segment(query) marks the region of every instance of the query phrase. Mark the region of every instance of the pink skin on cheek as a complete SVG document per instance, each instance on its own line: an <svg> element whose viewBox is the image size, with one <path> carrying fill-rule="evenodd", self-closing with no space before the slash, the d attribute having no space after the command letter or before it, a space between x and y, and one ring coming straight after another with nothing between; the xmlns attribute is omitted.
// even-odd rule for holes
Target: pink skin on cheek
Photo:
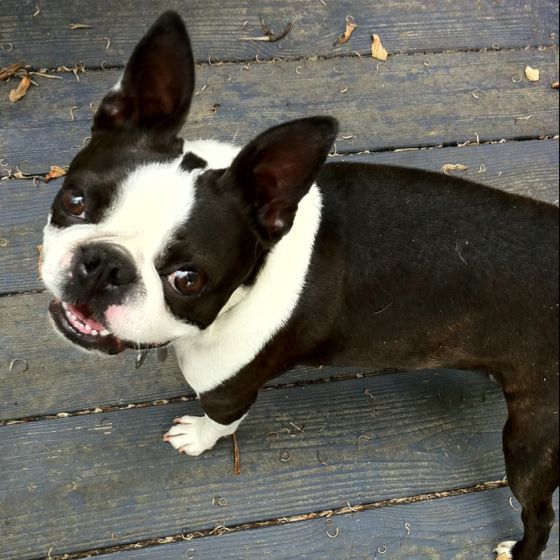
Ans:
<svg viewBox="0 0 560 560"><path fill-rule="evenodd" d="M125 320L126 310L125 306L111 305L106 309L105 315L109 328L113 325L118 324L122 324Z"/></svg>
<svg viewBox="0 0 560 560"><path fill-rule="evenodd" d="M60 268L65 269L69 267L72 261L72 254L70 253L66 253L61 259L59 264Z"/></svg>

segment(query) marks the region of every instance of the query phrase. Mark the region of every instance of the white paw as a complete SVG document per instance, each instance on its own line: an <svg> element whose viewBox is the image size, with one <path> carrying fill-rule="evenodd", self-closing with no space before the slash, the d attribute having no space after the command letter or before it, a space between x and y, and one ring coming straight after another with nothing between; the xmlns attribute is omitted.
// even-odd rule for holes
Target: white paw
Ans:
<svg viewBox="0 0 560 560"><path fill-rule="evenodd" d="M494 551L497 555L497 560L512 560L513 556L512 557L512 552L513 548L517 541L504 541L498 545Z"/></svg>
<svg viewBox="0 0 560 560"><path fill-rule="evenodd" d="M229 435L235 432L241 420L228 425L222 425L215 422L207 416L200 417L194 416L182 416L184 417L174 419L175 425L163 436L163 440L169 442L177 451L193 456L197 456L207 450L213 448L219 438Z"/></svg>

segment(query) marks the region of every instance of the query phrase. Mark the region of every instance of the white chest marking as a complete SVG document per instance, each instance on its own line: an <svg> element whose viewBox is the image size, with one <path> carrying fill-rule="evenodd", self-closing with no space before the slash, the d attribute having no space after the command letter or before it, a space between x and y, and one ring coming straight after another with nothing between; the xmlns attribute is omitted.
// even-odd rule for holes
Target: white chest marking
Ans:
<svg viewBox="0 0 560 560"><path fill-rule="evenodd" d="M174 344L182 372L190 386L199 393L210 391L234 375L252 360L264 346L290 318L302 291L312 254L314 243L321 217L321 193L315 184L301 201L291 231L273 248L253 287L237 289L216 320L196 337L186 337L176 340Z"/></svg>

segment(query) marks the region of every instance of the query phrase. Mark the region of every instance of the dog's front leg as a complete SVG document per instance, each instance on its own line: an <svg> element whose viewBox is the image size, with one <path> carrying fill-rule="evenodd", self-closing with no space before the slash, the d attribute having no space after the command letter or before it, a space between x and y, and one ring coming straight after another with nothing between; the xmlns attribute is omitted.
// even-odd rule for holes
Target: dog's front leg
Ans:
<svg viewBox="0 0 560 560"><path fill-rule="evenodd" d="M200 403L205 415L201 416L183 416L174 420L175 425L162 437L181 453L196 456L212 448L220 438L233 434L239 426L256 398L256 388L253 388L251 383L246 384L242 382L243 376L239 374L212 390L199 394Z"/></svg>

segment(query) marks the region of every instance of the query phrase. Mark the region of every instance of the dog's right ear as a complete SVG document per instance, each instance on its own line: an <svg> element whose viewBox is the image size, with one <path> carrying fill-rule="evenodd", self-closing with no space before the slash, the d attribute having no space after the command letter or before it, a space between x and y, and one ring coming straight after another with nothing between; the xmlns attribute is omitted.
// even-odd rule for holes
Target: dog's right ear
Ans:
<svg viewBox="0 0 560 560"><path fill-rule="evenodd" d="M157 131L175 136L184 123L192 100L194 88L194 62L188 33L180 16L175 11L167 11L159 17L134 49L119 83L104 97L94 118L93 129L118 129L139 128Z"/></svg>

